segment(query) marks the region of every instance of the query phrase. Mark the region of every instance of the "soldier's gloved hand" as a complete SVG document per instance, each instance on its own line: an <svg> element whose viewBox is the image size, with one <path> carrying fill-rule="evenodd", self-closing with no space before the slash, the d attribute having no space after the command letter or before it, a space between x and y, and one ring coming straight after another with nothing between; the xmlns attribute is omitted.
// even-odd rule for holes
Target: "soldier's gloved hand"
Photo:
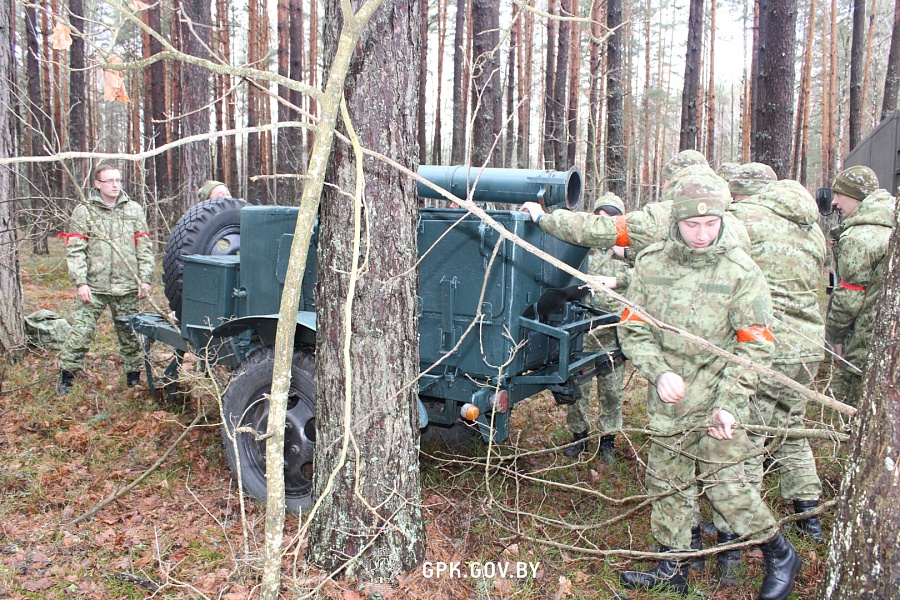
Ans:
<svg viewBox="0 0 900 600"><path fill-rule="evenodd" d="M76 293L78 300L84 303L88 303L92 302L92 293L90 288L86 283L77 287Z"/></svg>
<svg viewBox="0 0 900 600"><path fill-rule="evenodd" d="M624 246L620 246L616 245L611 248L615 256L621 259L626 259L626 249Z"/></svg>
<svg viewBox="0 0 900 600"><path fill-rule="evenodd" d="M714 408L712 414L712 418L714 426L708 428L708 434L718 440L728 440L733 439L733 428L736 423L736 418L729 412L723 409L718 408Z"/></svg>
<svg viewBox="0 0 900 600"><path fill-rule="evenodd" d="M139 286L138 291L138 298L141 299L148 297L150 292L151 287L149 283L144 282Z"/></svg>
<svg viewBox="0 0 900 600"><path fill-rule="evenodd" d="M544 210L538 203L534 202L526 202L521 206L520 211L528 212L533 222L537 222L540 217L544 215Z"/></svg>
<svg viewBox="0 0 900 600"><path fill-rule="evenodd" d="M674 372L665 372L659 378L656 384L658 395L663 402L670 403L676 403L685 396L685 387L683 379Z"/></svg>

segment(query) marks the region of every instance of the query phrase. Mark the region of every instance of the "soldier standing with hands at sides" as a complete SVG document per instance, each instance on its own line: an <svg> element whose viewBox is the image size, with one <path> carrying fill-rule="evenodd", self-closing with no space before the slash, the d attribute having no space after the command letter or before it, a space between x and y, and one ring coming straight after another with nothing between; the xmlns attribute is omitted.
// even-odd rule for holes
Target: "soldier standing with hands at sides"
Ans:
<svg viewBox="0 0 900 600"><path fill-rule="evenodd" d="M149 295L154 259L144 209L122 192L122 177L118 167L104 162L94 169L93 188L87 198L76 206L70 220L69 231L58 235L66 240L68 272L76 288L77 303L73 326L59 359L60 377L57 390L60 395L67 395L74 382L75 373L83 368L83 360L95 332L98 319L108 305L112 316L118 341L122 367L126 374L126 383L129 387L140 385L141 349L134 335L126 325L116 321L116 317L138 312L138 300Z"/></svg>
<svg viewBox="0 0 900 600"><path fill-rule="evenodd" d="M826 338L831 344L835 354L856 367L859 371L851 370L845 362L838 360L832 378L831 389L836 399L852 406L858 406L862 390L862 372L867 362L868 344L874 323L875 305L880 294L885 267L883 263L894 222L895 199L885 189L880 189L877 177L869 167L853 166L841 172L832 185L833 207L840 212L843 221L829 231L839 283L834 289L826 320Z"/></svg>
<svg viewBox="0 0 900 600"><path fill-rule="evenodd" d="M619 331L622 348L640 374L650 382L648 405L649 429L659 432L651 438L646 477L647 490L652 496L651 529L663 552L672 554L647 571L625 571L619 576L624 586L631 589L665 586L684 596L688 590L688 562L677 553L690 550L692 515L697 493L695 470L712 473L701 480L705 495L735 534L757 540L775 532L761 547L765 560L765 573L759 596L760 600L784 600L791 592L802 561L777 527L773 515L760 496L758 483L748 482L750 471L739 458L754 448L745 431L734 425L750 422L750 397L756 389L757 374L719 357L676 334L656 328L626 308ZM773 339L767 325L773 307L764 275L748 255L722 235L727 193L716 176L699 175L687 177L671 185L672 211L670 234L666 240L650 246L637 258L628 298L658 320L691 332L733 354L767 365L773 350Z"/></svg>

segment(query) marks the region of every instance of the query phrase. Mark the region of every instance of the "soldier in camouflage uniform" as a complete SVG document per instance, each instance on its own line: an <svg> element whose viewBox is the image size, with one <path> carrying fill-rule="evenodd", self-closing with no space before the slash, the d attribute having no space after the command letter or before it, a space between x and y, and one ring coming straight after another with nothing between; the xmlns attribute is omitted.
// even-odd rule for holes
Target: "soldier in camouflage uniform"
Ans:
<svg viewBox="0 0 900 600"><path fill-rule="evenodd" d="M664 239L669 235L672 204L667 187L660 202L649 203L640 210L629 212L625 215L613 217L561 210L546 215L541 206L533 202L523 203L522 210L527 211L543 231L571 243L592 247L608 248L614 246L627 249L624 256L631 261L645 248ZM723 235L745 250L749 250L750 240L741 223L731 213L725 213L726 227ZM682 177L707 174L715 178L716 184L721 187L728 203L730 199L727 185L706 165L695 164L684 167L672 176L670 187Z"/></svg>
<svg viewBox="0 0 900 600"><path fill-rule="evenodd" d="M776 341L772 364L773 369L807 387L812 385L819 363L824 357L824 324L819 307L818 290L824 267L827 244L817 222L817 205L808 191L796 181L784 180L768 184L758 193L731 205L731 210L744 222L751 239L751 256L766 276L773 303L773 333ZM780 471L781 498L794 505L795 512L802 513L816 508L822 489L812 452L807 439L775 436L772 456ZM803 429L807 400L803 395L776 382L761 377L757 391L757 408L753 415L759 424L780 428ZM817 516L798 522L798 526L817 541L822 541L822 532ZM761 446L766 438L752 437Z"/></svg>
<svg viewBox="0 0 900 600"><path fill-rule="evenodd" d="M743 429L734 429L735 424L750 422L750 396L755 390L757 373L724 360L675 334L654 327L627 309L622 316L620 335L623 351L652 386L647 409L650 429L659 432L651 439L646 478L647 491L654 496L651 515L651 530L665 553L689 550L691 539L691 517L696 498L695 470L716 472L703 479L704 493L735 533L758 540L776 528L774 517L760 496L758 485L747 484L749 474L740 458L754 447ZM772 335L767 326L773 307L763 274L744 251L727 243L723 235L726 195L717 176L690 176L670 187L673 204L670 238L646 249L637 259L628 298L658 320L685 329L738 356L768 365L773 347ZM766 570L759 598L766 600L787 598L801 561L780 531L762 546ZM645 572L625 570L620 577L627 588L666 586L685 595L689 578L685 561L674 555Z"/></svg>
<svg viewBox="0 0 900 600"><path fill-rule="evenodd" d="M771 167L762 163L747 163L742 165L727 179L732 198L735 203L739 202L748 196L756 194L769 184L777 180L777 175Z"/></svg>
<svg viewBox="0 0 900 600"><path fill-rule="evenodd" d="M622 403L625 366L622 362L610 373L596 377L599 406L598 427L602 435L599 446L601 457L611 464L615 459L615 436L622 426ZM566 456L575 457L585 450L584 439L588 436L589 422L589 411L592 381L588 380L581 384L575 403L568 406L567 415L567 428L572 432L574 444L567 447L563 452ZM615 256L611 248L596 248L588 256L585 272L591 275L617 278L617 287L626 288L628 264ZM584 337L584 351L597 352L617 347L615 329L605 326L591 331ZM597 199L594 213L609 216L623 215L625 211L624 203L616 194L606 193ZM602 310L618 314L622 311L617 302L604 294L598 293L593 295L593 304Z"/></svg>
<svg viewBox="0 0 900 600"><path fill-rule="evenodd" d="M881 290L884 267L883 263L894 222L895 200L885 189L878 189L878 181L873 170L863 166L855 166L842 171L836 178L832 186L834 207L842 213L843 221L829 232L832 241L834 257L839 283L832 296L827 316L826 335L836 354L859 369L864 370L867 358L868 340L872 331L876 302ZM832 392L837 400L856 406L862 391L862 375L838 361L832 379Z"/></svg>
<svg viewBox="0 0 900 600"><path fill-rule="evenodd" d="M143 208L138 203L131 201L121 189L121 175L118 169L108 164L102 164L95 168L94 185L86 203L79 203L72 214L69 232L60 234L66 240L69 275L76 287L77 305L72 329L60 356L60 379L58 393L67 394L74 382L74 373L82 368L84 356L93 337L99 316L109 305L118 339L122 364L128 386L139 385L142 359L140 346L129 328L114 318L138 312L138 300L149 294L154 258Z"/></svg>

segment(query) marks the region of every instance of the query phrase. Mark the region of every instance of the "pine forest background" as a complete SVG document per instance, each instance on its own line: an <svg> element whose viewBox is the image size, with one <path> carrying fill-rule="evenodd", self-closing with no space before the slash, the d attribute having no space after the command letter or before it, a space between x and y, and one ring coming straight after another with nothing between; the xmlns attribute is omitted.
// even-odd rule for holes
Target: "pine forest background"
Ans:
<svg viewBox="0 0 900 600"><path fill-rule="evenodd" d="M894 90L884 94L895 8L884 1L724 2L645 0L539 0L534 4L502 0L420 0L429 17L419 28L428 48L422 58L418 137L420 163L567 169L575 164L586 174L588 203L596 191L615 190L633 209L658 196L658 169L678 149L695 148L705 153L712 164L758 160L771 163L781 177L795 178L812 189L829 182L841 165L841 157L896 104L896 77L886 79ZM9 40L15 64L12 101L7 114L12 118L18 157L89 151L122 158L127 191L146 205L158 240L165 240L169 227L196 199L195 191L207 178L226 182L234 195L255 203L297 203L311 139L317 107L311 96L277 84L279 75L318 88L322 82L322 8L316 1L270 0L230 3L223 0L162 0L156 4L44 0L13 6ZM38 254L46 250L46 239L60 228L73 198L90 185L86 158L25 164L18 171L20 239L29 238ZM786 160L774 159L759 148L773 130L787 152ZM766 78L788 78L787 97L767 113L764 105L779 88ZM767 47L794 58L761 73ZM772 128L756 121L778 117L783 124ZM773 14L769 30L759 17Z"/></svg>

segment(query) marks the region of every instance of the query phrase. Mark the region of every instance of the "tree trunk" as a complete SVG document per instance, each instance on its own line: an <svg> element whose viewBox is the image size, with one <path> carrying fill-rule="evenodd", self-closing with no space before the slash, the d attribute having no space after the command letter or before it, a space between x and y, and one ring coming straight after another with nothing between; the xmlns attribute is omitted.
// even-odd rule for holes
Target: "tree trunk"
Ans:
<svg viewBox="0 0 900 600"><path fill-rule="evenodd" d="M265 181L259 179L251 180L251 178L265 174L264 145L263 133L248 132L247 137L246 158L247 200L255 204L269 204ZM263 5L267 4L266 0L250 0L248 14L249 19L248 36L248 62L258 68L268 52L268 34L267 12ZM268 113L265 109L268 100L251 79L247 91L247 126L252 128L260 126L267 121L266 117Z"/></svg>
<svg viewBox="0 0 900 600"><path fill-rule="evenodd" d="M463 80L467 77L466 64L467 50L468 46L465 35L466 31L466 10L467 4L465 0L457 0L456 7L453 58L453 90L452 101L453 109L452 124L451 163L457 165L464 164L466 152L467 96L464 92Z"/></svg>
<svg viewBox="0 0 900 600"><path fill-rule="evenodd" d="M276 173L280 176L274 180L274 190L279 203L293 205L300 199L300 180L293 176L302 172L304 160L302 141L302 130L294 127L277 129L277 148ZM302 12L296 12L297 3L290 0L278 0L278 47L279 73L289 79L298 72L294 64L298 51L302 57L302 36L299 40L300 48L297 48L297 41L298 28L294 22L302 17ZM280 86L279 90L278 121L283 122L301 119L301 115L290 105L299 106L293 102L295 98L290 89Z"/></svg>
<svg viewBox="0 0 900 600"><path fill-rule="evenodd" d="M418 456L417 387L412 383L418 374L416 240L417 204L415 183L389 165L355 155L348 145L338 144L331 155L327 180L337 185L326 189L320 218L316 366L317 393L314 492L327 498L312 518L309 531L309 559L329 572L343 568L340 575L347 580L390 581L420 564L425 552ZM348 112L362 146L385 154L412 170L416 170L415 125L420 44L418 29L420 3L416 0L393 0L382 5L362 34L359 46L367 49L353 56L344 91ZM365 190L366 215L360 215L362 199L349 203L339 190L352 190L358 185ZM325 28L325 54L330 57L335 51L337 32ZM338 22L339 2L328 1L325 22ZM361 256L354 230L361 225L365 256ZM365 182L356 181L357 159L363 165ZM366 260L366 271L357 279L360 261ZM325 488L333 471L337 476L326 495Z"/></svg>
<svg viewBox="0 0 900 600"><path fill-rule="evenodd" d="M883 101L881 112L881 120L885 119L897 108L898 94L900 91L900 0L895 0L894 16L890 47L886 70Z"/></svg>
<svg viewBox="0 0 900 600"><path fill-rule="evenodd" d="M794 151L792 165L792 178L805 185L806 179L808 132L812 62L814 53L814 42L816 15L816 0L811 0L807 29L800 86L798 97L798 106L794 139Z"/></svg>
<svg viewBox="0 0 900 600"><path fill-rule="evenodd" d="M552 114L554 137L552 163L556 169L566 169L567 143L569 134L566 119L568 68L571 49L571 21L561 20L558 25L556 61L552 109ZM560 15L569 18L572 14L572 0L560 0Z"/></svg>
<svg viewBox="0 0 900 600"><path fill-rule="evenodd" d="M43 69L41 62L40 40L38 15L34 4L28 3L25 8L25 13L27 48L26 64L28 97L25 103L28 109L31 138L30 152L32 156L44 156L49 152L48 141L44 136L49 127L41 80ZM32 185L31 200L31 221L34 227L33 249L36 255L45 255L49 253L48 242L48 230L51 220L51 208L48 204L49 188L48 163L33 163L30 167L30 180Z"/></svg>
<svg viewBox="0 0 900 600"><path fill-rule="evenodd" d="M824 117L827 121L827 137L823 136L823 141L826 153L823 163L823 185L830 185L836 173L837 157L836 113L838 112L837 104L838 100L837 95L837 48L839 41L837 35L837 0L832 0L830 14L830 33L828 79L828 87L827 96L829 100L828 111L823 111Z"/></svg>
<svg viewBox="0 0 900 600"><path fill-rule="evenodd" d="M603 34L602 15L602 0L592 0L590 16L591 20L590 30L589 73L590 85L588 106L587 141L585 176L585 197L590 199L590 205L598 194L603 178L599 171L598 151L600 119L601 115L600 85L601 71L601 38ZM586 203L585 208L590 209L594 208ZM646 86L644 100L647 101ZM646 77L647 85L649 85L649 77Z"/></svg>
<svg viewBox="0 0 900 600"><path fill-rule="evenodd" d="M759 87L758 75L759 71L759 59L760 37L759 33L760 23L760 0L753 0L753 17L751 63L751 69L746 92L746 109L748 112L748 120L750 124L748 144L748 152L744 161L745 162L749 161L751 156L756 156L755 143L755 138L757 131L757 113L755 109L757 92Z"/></svg>
<svg viewBox="0 0 900 600"><path fill-rule="evenodd" d="M85 139L85 81L84 77L85 59L84 39L79 34L84 30L83 7L82 0L69 0L69 21L73 31L69 60L70 73L69 78L69 130L68 134L69 150L79 152L86 150ZM85 161L76 162L75 176L80 184L90 169Z"/></svg>
<svg viewBox="0 0 900 600"><path fill-rule="evenodd" d="M709 163L713 165L717 163L715 137L715 80L714 76L715 68L716 11L717 1L712 1L710 5L710 22L708 71L707 114L707 134L706 157Z"/></svg>
<svg viewBox="0 0 900 600"><path fill-rule="evenodd" d="M544 89L543 124L542 132L543 136L542 151L543 149L542 164L543 168L550 169L554 168L554 151L557 134L555 127L554 114L555 94L556 66L556 58L558 23L557 19L549 18L547 22L547 30L546 53ZM557 0L548 0L548 15L557 15Z"/></svg>
<svg viewBox="0 0 900 600"><path fill-rule="evenodd" d="M697 134L700 69L700 64L702 48L703 22L703 0L690 0L687 44L682 99L679 150L692 149L697 149Z"/></svg>
<svg viewBox="0 0 900 600"><path fill-rule="evenodd" d="M868 113L867 104L871 69L872 49L874 38L875 23L877 6L877 0L872 0L868 18L866 47L864 55L863 66L862 90L860 104L862 108L864 117ZM862 126L866 128L870 127L874 120L874 116L876 111L874 100L872 103L871 119L866 118Z"/></svg>
<svg viewBox="0 0 900 600"><path fill-rule="evenodd" d="M611 32L607 40L606 74L607 88L606 92L607 104L606 171L606 189L626 199L626 170L624 147L624 89L622 84L623 70L624 33L621 26L623 22L623 0L607 0L607 29Z"/></svg>
<svg viewBox="0 0 900 600"><path fill-rule="evenodd" d="M209 99L210 72L202 67L186 63L181 67L182 89L191 91L182 96L182 135L186 137L209 133L210 128ZM180 164L183 178L182 213L197 202L196 191L212 176L209 146L209 142L201 141L185 145L182 149L182 154ZM210 0L186 0L183 4L184 16L189 22L182 22L182 48L188 54L202 58L208 58L207 48L210 41L211 9Z"/></svg>
<svg viewBox="0 0 900 600"><path fill-rule="evenodd" d="M519 16L519 10L517 5L513 5L512 26L510 30L510 40L507 69L506 96L506 117L503 128L505 141L503 166L512 169L515 165L513 161L516 144L515 109L517 55L519 51L519 34L521 27L521 20Z"/></svg>
<svg viewBox="0 0 900 600"><path fill-rule="evenodd" d="M851 151L858 144L862 136L861 132L862 106L861 102L862 94L862 70L863 46L865 23L865 0L853 0L853 21L850 60L850 111L848 116L849 124L849 143Z"/></svg>
<svg viewBox="0 0 900 600"><path fill-rule="evenodd" d="M760 0L759 52L759 67L757 81L754 92L754 111L756 115L757 127L754 134L754 160L771 166L780 179L789 178L791 171L791 135L793 123L794 65L794 53L796 33L796 0Z"/></svg>
<svg viewBox="0 0 900 600"><path fill-rule="evenodd" d="M427 139L426 116L426 97L428 74L428 63L427 44L429 32L429 0L419 0L421 6L419 7L420 19L418 24L419 30L418 34L421 41L421 49L419 65L420 74L419 79L417 119L418 160L420 164L427 164Z"/></svg>
<svg viewBox="0 0 900 600"><path fill-rule="evenodd" d="M897 454L900 443L900 392L896 384L900 377L900 346L897 342L897 324L900 319L900 223L895 222L888 253L883 263L885 271L865 373L864 390L849 447L850 460L845 469L838 500L838 508L826 567L827 574L819 595L820 600L853 600L863 598L896 598L900 566L900 547L896 535L900 527L900 506L897 482L900 477L900 459Z"/></svg>
<svg viewBox="0 0 900 600"><path fill-rule="evenodd" d="M25 338L23 324L23 303L18 256L19 244L14 205L16 195L13 184L13 169L6 164L0 171L0 197L6 201L0 202L0 295L4 299L0 304L0 355L16 358L25 350ZM13 36L10 30L11 2L0 0L0 106L7 107L13 106L11 77L15 72ZM15 156L14 136L12 127L13 111L7 109L0 117L0 158L9 158Z"/></svg>
<svg viewBox="0 0 900 600"><path fill-rule="evenodd" d="M581 27L576 24L571 27L571 33L568 88L569 89L567 114L566 118L567 138L565 169L570 168L576 164L577 145L579 140L578 131L578 111L580 96L579 92L580 84L579 80L581 61ZM579 16L578 0L572 0L572 15Z"/></svg>
<svg viewBox="0 0 900 600"><path fill-rule="evenodd" d="M447 0L436 0L437 4L438 44L437 67L436 81L435 118L431 158L431 164L438 165L443 164L442 151L442 122L441 117L442 109L443 63L446 42L447 24Z"/></svg>
<svg viewBox="0 0 900 600"><path fill-rule="evenodd" d="M532 106L531 102L533 83L533 60L534 44L525 42L534 39L534 26L535 20L533 11L525 10L524 15L524 32L522 46L525 54L520 62L522 66L522 74L520 78L520 110L518 123L519 135L518 133L519 147L517 154L519 168L530 168L530 145Z"/></svg>
<svg viewBox="0 0 900 600"><path fill-rule="evenodd" d="M499 41L499 0L473 0L472 6L473 82L471 100L473 108L472 123L472 166L493 166L500 163L494 152L494 146L501 132L502 110L502 94L497 56Z"/></svg>

